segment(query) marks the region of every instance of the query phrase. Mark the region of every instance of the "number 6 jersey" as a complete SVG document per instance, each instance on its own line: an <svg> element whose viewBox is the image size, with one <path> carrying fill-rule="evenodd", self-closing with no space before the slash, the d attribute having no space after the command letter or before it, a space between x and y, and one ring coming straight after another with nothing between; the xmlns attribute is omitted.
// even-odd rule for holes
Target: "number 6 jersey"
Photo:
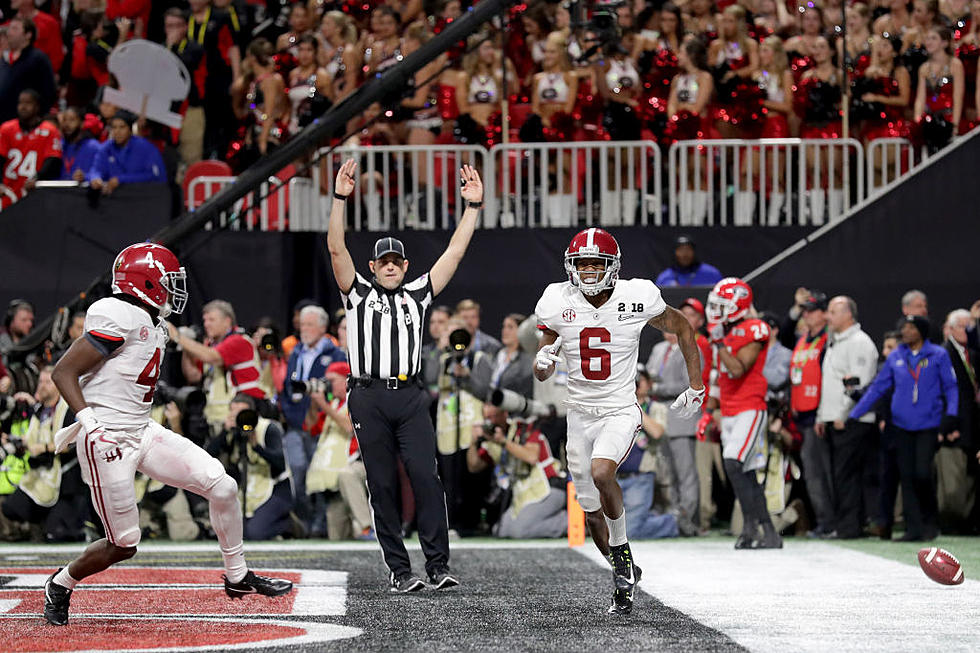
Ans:
<svg viewBox="0 0 980 653"><path fill-rule="evenodd" d="M162 325L156 325L146 310L116 297L108 297L95 302L87 311L84 326L85 338L105 355L104 361L80 378L80 384L85 401L94 411L99 420L108 427L119 429L144 426L148 421L167 337Z"/></svg>
<svg viewBox="0 0 980 653"><path fill-rule="evenodd" d="M567 364L569 405L599 408L621 408L636 404L635 381L641 332L647 321L663 313L667 306L654 282L644 279L617 280L609 299L600 308L593 307L579 289L568 282L551 284L546 288L535 309L539 327L552 330L562 337L561 351Z"/></svg>

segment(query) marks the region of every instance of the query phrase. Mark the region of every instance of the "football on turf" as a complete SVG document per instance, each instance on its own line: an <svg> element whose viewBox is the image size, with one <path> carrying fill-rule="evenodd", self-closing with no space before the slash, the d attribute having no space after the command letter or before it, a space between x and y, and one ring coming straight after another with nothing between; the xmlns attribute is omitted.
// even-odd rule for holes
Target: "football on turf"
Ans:
<svg viewBox="0 0 980 653"><path fill-rule="evenodd" d="M918 561L925 574L935 582L946 585L957 585L963 583L964 577L962 568L958 560L949 552L940 547L922 548L918 553Z"/></svg>

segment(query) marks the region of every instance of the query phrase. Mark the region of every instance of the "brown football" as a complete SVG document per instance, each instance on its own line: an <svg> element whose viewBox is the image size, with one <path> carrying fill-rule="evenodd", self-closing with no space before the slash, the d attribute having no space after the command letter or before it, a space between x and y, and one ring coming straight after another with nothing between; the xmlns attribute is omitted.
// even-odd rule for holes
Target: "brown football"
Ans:
<svg viewBox="0 0 980 653"><path fill-rule="evenodd" d="M921 549L918 553L918 561L925 574L935 582L946 585L957 585L962 583L964 579L964 573L958 560L950 553L942 548L931 547Z"/></svg>

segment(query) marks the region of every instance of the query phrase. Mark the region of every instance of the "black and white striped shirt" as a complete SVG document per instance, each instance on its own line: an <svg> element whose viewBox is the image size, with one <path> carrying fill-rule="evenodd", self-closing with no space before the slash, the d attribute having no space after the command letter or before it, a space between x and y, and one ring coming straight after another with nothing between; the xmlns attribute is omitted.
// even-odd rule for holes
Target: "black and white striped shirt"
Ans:
<svg viewBox="0 0 980 653"><path fill-rule="evenodd" d="M403 376L412 377L421 372L422 330L425 323L425 314L433 300L432 284L427 273L393 291L389 291L357 274L348 294L342 294L346 311L349 359L353 377L366 376L382 379Z"/></svg>

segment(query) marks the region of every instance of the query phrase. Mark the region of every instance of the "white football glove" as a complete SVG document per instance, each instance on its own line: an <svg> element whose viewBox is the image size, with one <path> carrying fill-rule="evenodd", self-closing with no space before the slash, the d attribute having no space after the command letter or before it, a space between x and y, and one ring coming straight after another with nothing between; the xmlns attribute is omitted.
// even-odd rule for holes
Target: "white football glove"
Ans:
<svg viewBox="0 0 980 653"><path fill-rule="evenodd" d="M116 446L117 442L107 437L106 432L104 428L95 415L92 407L87 407L78 412L76 416L76 421L80 423L84 431L88 437L95 442L94 446L97 452L101 453L102 451Z"/></svg>
<svg viewBox="0 0 980 653"><path fill-rule="evenodd" d="M705 396L705 388L695 389L689 387L686 391L677 397L671 406L671 409L677 411L679 418L684 419L691 417L697 413L701 408L703 404Z"/></svg>
<svg viewBox="0 0 980 653"><path fill-rule="evenodd" d="M549 369L559 362L560 358L557 354L561 346L562 339L560 335L554 343L541 348L537 353L535 357L535 367L539 370L545 370Z"/></svg>
<svg viewBox="0 0 980 653"><path fill-rule="evenodd" d="M726 334L724 325L720 323L712 327L709 333L709 338L712 343L721 343L724 339Z"/></svg>

